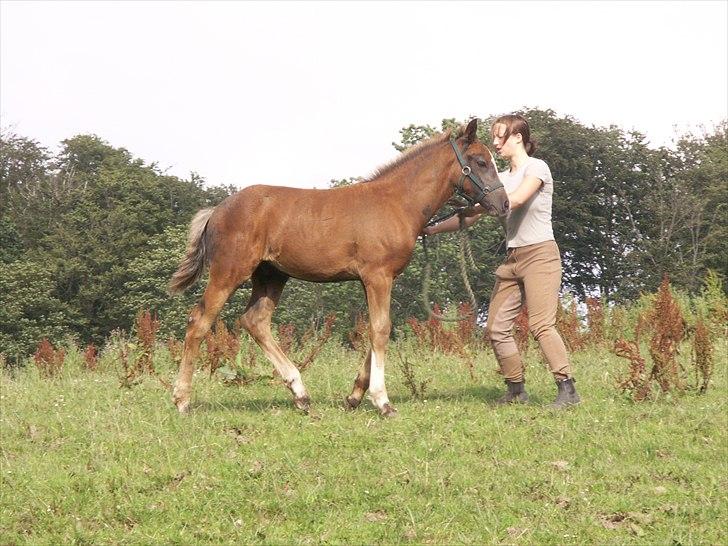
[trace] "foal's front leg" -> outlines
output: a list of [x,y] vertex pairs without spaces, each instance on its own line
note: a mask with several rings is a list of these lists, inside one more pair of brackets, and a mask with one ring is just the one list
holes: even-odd
[[381,276],[374,279],[364,281],[370,317],[370,333],[371,347],[370,358],[369,391],[371,400],[384,417],[393,417],[397,413],[394,407],[390,404],[386,390],[384,373],[386,352],[391,330],[390,311],[391,290],[393,279],[388,277]]

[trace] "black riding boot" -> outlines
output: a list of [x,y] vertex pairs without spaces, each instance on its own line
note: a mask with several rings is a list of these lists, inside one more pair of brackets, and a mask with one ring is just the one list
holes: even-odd
[[528,395],[525,390],[525,381],[517,382],[513,382],[506,380],[505,383],[507,386],[507,391],[504,396],[498,399],[495,403],[502,405],[513,403],[528,403]]
[[575,381],[572,377],[556,382],[558,390],[556,399],[552,405],[553,408],[561,409],[578,404],[580,402],[580,398],[575,388],[574,383]]

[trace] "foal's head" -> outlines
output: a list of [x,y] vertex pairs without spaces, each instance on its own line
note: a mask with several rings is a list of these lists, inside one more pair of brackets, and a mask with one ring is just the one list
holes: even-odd
[[472,119],[460,136],[455,139],[454,144],[460,155],[458,159],[457,152],[453,152],[453,170],[459,171],[455,179],[459,181],[457,191],[470,201],[480,203],[488,213],[497,216],[507,215],[509,204],[506,192],[499,179],[496,166],[490,150],[481,142],[477,138],[477,119]]

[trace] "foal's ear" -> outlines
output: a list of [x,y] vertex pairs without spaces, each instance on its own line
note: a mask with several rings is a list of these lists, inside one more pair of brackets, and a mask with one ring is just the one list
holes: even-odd
[[467,126],[464,134],[467,144],[470,144],[476,140],[477,127],[478,119],[474,117]]

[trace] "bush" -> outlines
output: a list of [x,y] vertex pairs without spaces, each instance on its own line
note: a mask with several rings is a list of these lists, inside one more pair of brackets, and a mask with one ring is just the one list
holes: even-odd
[[79,323],[71,309],[54,295],[55,287],[51,271],[45,265],[29,261],[18,261],[10,263],[0,263],[0,353],[5,353],[8,357],[15,356],[16,360],[31,353],[43,339],[56,344],[62,343],[71,332],[73,326]]

